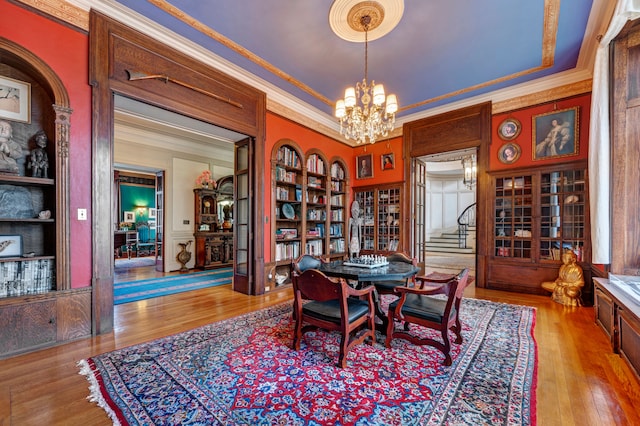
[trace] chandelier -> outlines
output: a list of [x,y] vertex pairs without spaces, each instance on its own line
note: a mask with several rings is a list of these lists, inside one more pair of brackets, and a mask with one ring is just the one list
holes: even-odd
[[463,174],[463,182],[468,189],[472,189],[475,185],[477,181],[477,161],[475,155],[472,155],[462,158]]
[[[380,137],[385,137],[395,127],[395,114],[398,109],[396,94],[386,95],[386,107],[384,88],[382,84],[375,84],[374,80],[368,83],[368,32],[371,19],[370,15],[363,15],[360,19],[360,23],[365,33],[365,70],[363,80],[352,87],[346,88],[344,99],[338,100],[336,104],[335,115],[339,120],[340,126],[340,132],[347,140],[354,139],[357,144],[365,143],[367,139],[373,144]],[[361,105],[357,103],[359,98]]]

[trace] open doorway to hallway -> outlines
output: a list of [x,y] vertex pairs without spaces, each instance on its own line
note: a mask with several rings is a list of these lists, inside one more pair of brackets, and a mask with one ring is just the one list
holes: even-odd
[[476,258],[476,170],[466,170],[462,163],[471,162],[469,167],[473,167],[477,153],[475,148],[428,155],[419,159],[426,164],[426,173],[424,221],[426,237],[423,249],[424,253],[425,271],[458,272],[464,268],[469,268],[475,274]]

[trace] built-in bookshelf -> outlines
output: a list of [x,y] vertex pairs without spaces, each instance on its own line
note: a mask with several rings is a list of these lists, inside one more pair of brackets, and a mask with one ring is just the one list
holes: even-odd
[[321,151],[313,149],[304,154],[292,140],[275,146],[272,156],[273,184],[273,213],[272,220],[273,238],[272,253],[273,263],[270,267],[269,276],[274,285],[268,286],[267,291],[290,283],[290,268],[292,261],[304,253],[325,259],[342,257],[346,254],[345,231],[345,206],[347,202],[347,185],[346,168],[342,160],[337,159],[330,163]]
[[329,202],[330,206],[329,213],[329,247],[328,254],[329,258],[343,258],[347,255],[346,234],[346,223],[348,216],[346,209],[347,203],[347,192],[346,169],[345,165],[339,160],[335,160],[331,163],[330,178],[330,198]]

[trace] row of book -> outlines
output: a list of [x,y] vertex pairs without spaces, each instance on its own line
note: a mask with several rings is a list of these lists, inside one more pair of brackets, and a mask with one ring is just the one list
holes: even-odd
[[293,150],[283,145],[278,151],[277,156],[277,161],[286,165],[290,167],[299,168],[301,167],[300,162],[300,158],[295,150]]
[[346,248],[345,241],[344,239],[338,239],[330,241],[329,250],[330,254],[338,253],[342,253],[346,252]]
[[38,259],[34,260],[11,261],[0,263],[0,297],[11,297],[31,294],[44,293],[55,289],[55,263],[53,259]]
[[275,260],[278,261],[290,259],[295,259],[300,256],[300,242],[290,242],[288,243],[277,243],[276,246]]
[[325,175],[325,164],[323,160],[316,154],[311,154],[307,160],[307,171],[314,173],[321,174]]
[[334,178],[341,179],[345,179],[345,172],[341,165],[337,163],[333,163],[331,167],[331,177]]
[[297,173],[292,171],[289,171],[281,167],[276,167],[276,181],[291,183],[297,183]]
[[314,256],[319,256],[323,254],[324,254],[323,245],[323,241],[321,240],[313,240],[311,241],[307,241],[305,245],[305,253]]

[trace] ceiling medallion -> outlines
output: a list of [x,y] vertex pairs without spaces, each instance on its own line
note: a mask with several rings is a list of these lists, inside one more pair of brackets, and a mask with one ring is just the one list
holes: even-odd
[[329,14],[329,21],[332,31],[339,37],[345,40],[353,42],[364,42],[364,28],[361,22],[362,16],[370,16],[370,21],[368,31],[368,41],[373,41],[387,34],[395,28],[402,17],[404,10],[404,0],[379,0],[373,1],[351,0],[335,0],[331,6]]

